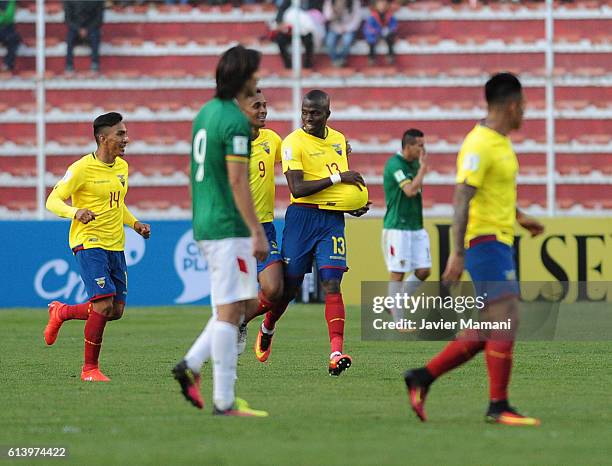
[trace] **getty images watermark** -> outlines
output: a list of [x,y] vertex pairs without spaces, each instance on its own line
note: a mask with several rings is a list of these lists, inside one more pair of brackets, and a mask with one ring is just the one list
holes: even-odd
[[[607,340],[612,338],[612,283],[608,282],[462,282],[450,285],[438,282],[425,282],[416,288],[409,282],[362,282],[361,310],[362,338],[368,340],[451,340],[463,331],[472,330],[470,334],[482,339],[490,338],[492,334],[504,337],[531,340]],[[507,304],[510,297],[516,298],[517,306],[512,307]]]

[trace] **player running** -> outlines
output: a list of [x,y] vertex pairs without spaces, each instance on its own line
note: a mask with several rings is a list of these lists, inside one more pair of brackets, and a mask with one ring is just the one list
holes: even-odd
[[524,103],[521,82],[511,73],[495,74],[485,85],[485,94],[488,107],[487,116],[466,137],[458,155],[453,226],[454,250],[450,256],[442,279],[448,281],[459,281],[465,266],[470,274],[478,296],[487,296],[487,306],[483,311],[483,318],[493,321],[512,320],[512,330],[492,330],[487,334],[481,334],[476,330],[463,331],[424,367],[407,371],[404,376],[412,408],[422,421],[426,420],[424,405],[429,388],[438,377],[462,364],[484,349],[489,378],[490,401],[486,416],[487,422],[518,426],[535,426],[541,424],[538,419],[522,415],[509,405],[508,393],[517,320],[519,291],[513,254],[514,228],[515,220],[534,236],[541,234],[545,228],[537,221],[516,209],[516,178],[518,171],[518,161],[507,134],[520,128],[523,119]]
[[[427,171],[427,157],[423,132],[417,129],[408,129],[402,136],[402,150],[391,157],[385,165],[383,178],[386,206],[382,236],[382,248],[387,268],[390,274],[389,295],[394,296],[398,293],[412,295],[429,276],[431,267],[430,244],[427,232],[423,227],[422,189],[424,177]],[[395,321],[403,319],[403,310],[394,308],[390,310]],[[403,282],[405,274],[413,272],[407,279]]]
[[[98,363],[106,321],[120,319],[124,312],[127,295],[127,268],[124,255],[125,235],[123,226],[128,225],[146,239],[150,237],[150,226],[137,220],[130,212],[124,202],[128,187],[128,164],[123,158],[129,140],[126,127],[119,113],[112,112],[97,117],[92,124],[97,150],[84,156],[72,164],[50,194],[46,203],[46,208],[58,216],[72,219],[69,237],[69,243],[77,262],[89,299],[87,303],[69,305],[55,301],[49,304],[49,319],[44,332],[44,339],[48,345],[54,345],[63,322],[74,319],[87,321],[84,329],[85,343],[85,360],[81,375],[81,381],[106,382],[111,381],[99,369]],[[71,197],[71,206],[64,202]]]
[[315,259],[326,295],[325,312],[330,341],[329,374],[338,376],[352,364],[352,358],[343,352],[345,310],[340,289],[341,278],[348,269],[346,265],[346,243],[344,233],[344,211],[356,216],[364,215],[369,208],[368,195],[363,178],[358,172],[348,170],[347,145],[344,135],[326,125],[330,114],[330,98],[324,91],[314,90],[306,94],[302,103],[302,128],[296,130],[284,139],[282,146],[282,163],[291,193],[291,204],[287,210],[282,245],[282,255],[285,266],[285,292],[282,300],[267,312],[258,337],[259,348],[255,352],[262,353],[269,352],[275,324],[293,298]]
[[202,409],[204,404],[200,392],[200,372],[203,362],[213,356],[213,414],[231,416],[268,416],[266,412],[251,409],[245,401],[235,396],[238,327],[250,309],[257,307],[257,260],[264,261],[268,254],[268,243],[263,229],[257,217],[249,187],[250,124],[238,105],[255,94],[261,57],[259,52],[238,45],[226,51],[221,57],[216,70],[216,96],[202,107],[193,122],[192,135],[191,180],[193,203],[193,227],[194,237],[207,261],[211,277],[211,297],[213,315],[182,361],[173,368],[173,375],[180,385],[184,396],[196,407]]
[[[275,183],[274,165],[282,160],[280,154],[282,140],[272,129],[265,129],[267,114],[267,102],[261,89],[257,89],[256,94],[247,100],[243,110],[249,119],[251,128],[250,186],[258,219],[261,223],[267,237],[270,252],[266,260],[257,262],[258,281],[260,286],[260,291],[258,296],[259,304],[253,315],[246,315],[239,339],[239,354],[243,348],[240,346],[246,344],[246,324],[255,317],[265,313],[282,298],[283,290],[283,269],[282,258],[277,243],[277,236],[273,221],[274,217]],[[264,343],[268,350],[261,352],[257,350],[262,346],[259,339],[267,337],[260,332],[255,345],[255,352],[257,359],[264,363],[269,356],[271,345]]]

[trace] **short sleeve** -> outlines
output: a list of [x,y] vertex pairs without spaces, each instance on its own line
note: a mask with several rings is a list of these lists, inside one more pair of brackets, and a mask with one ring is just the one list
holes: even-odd
[[389,161],[386,167],[388,173],[388,177],[392,179],[395,184],[401,189],[407,184],[411,182],[413,178],[410,172],[402,167],[399,163],[396,163],[394,159]]
[[303,171],[302,157],[302,153],[301,148],[297,142],[295,138],[288,137],[282,142],[281,149],[282,163],[283,173],[284,173],[290,170],[299,170]]
[[58,181],[54,188],[58,196],[63,200],[70,198],[74,192],[76,192],[83,183],[84,177],[84,167],[78,163],[73,163],[66,171],[62,179]]
[[224,155],[228,158],[246,159],[248,161],[250,153],[250,128],[246,120],[243,122],[236,118],[236,120],[228,125],[223,135],[223,139]]
[[464,183],[477,188],[481,187],[485,176],[489,166],[490,161],[485,152],[481,150],[476,150],[466,147],[461,150],[457,159],[457,170],[456,183],[460,185]]
[[274,163],[278,163],[282,161],[281,150],[282,141],[279,135],[274,132],[272,132],[273,145],[274,151]]

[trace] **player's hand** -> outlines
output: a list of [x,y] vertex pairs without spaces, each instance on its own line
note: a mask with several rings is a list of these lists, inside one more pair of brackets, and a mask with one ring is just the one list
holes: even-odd
[[136,221],[133,226],[133,229],[144,238],[147,239],[150,237],[151,229],[149,224],[143,223]]
[[429,169],[428,162],[428,155],[425,151],[420,157],[419,159],[420,169],[424,171],[426,174]]
[[96,219],[96,214],[92,211],[88,209],[79,209],[75,214],[74,218],[84,224],[86,224]]
[[532,237],[538,236],[544,232],[544,227],[539,221],[534,218],[526,214],[522,214],[516,218],[520,225],[527,230],[528,230]]
[[361,186],[365,186],[365,182],[362,176],[358,172],[349,170],[344,172],[340,173],[341,181],[342,183],[351,184],[357,186],[361,190]]
[[259,261],[263,261],[267,258],[269,251],[269,245],[265,233],[261,227],[254,232],[252,236],[253,256]]
[[459,280],[463,272],[464,268],[464,256],[453,251],[449,257],[447,263],[444,273],[442,275],[442,280],[445,282],[455,282]]
[[368,201],[365,206],[359,209],[353,211],[347,212],[351,215],[356,217],[360,217],[362,216],[369,211],[370,205],[373,203],[370,201]]

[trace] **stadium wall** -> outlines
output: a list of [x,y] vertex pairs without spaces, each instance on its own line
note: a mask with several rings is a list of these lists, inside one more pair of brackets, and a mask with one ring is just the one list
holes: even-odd
[[[1,221],[0,228],[3,247],[3,266],[0,282],[2,300],[0,307],[42,307],[54,299],[70,302],[83,302],[86,298],[75,261],[67,243],[69,223],[65,221]],[[209,304],[209,283],[207,267],[193,240],[190,221],[152,221],[152,239],[145,241],[130,229],[126,229],[126,258],[129,270],[129,305]],[[596,281],[612,281],[612,222],[605,218],[559,218],[544,220],[546,232],[542,237],[532,238],[517,229],[517,251],[519,278],[523,280]],[[350,270],[342,284],[346,303],[359,304],[361,281],[386,280],[387,276],[380,245],[382,219],[347,219],[347,231],[348,261]],[[438,218],[425,220],[430,237],[433,261],[431,280],[437,280],[450,250],[450,220]],[[284,221],[276,220],[276,228],[280,235]]]

